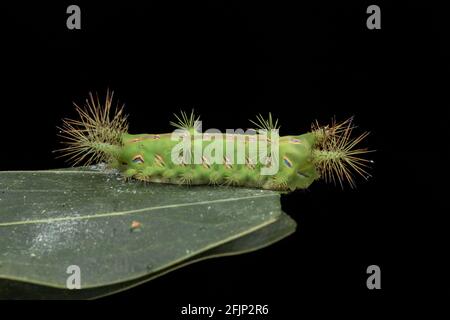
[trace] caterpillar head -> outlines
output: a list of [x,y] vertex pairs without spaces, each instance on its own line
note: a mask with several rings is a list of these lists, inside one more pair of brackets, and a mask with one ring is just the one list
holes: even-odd
[[348,119],[339,123],[333,118],[331,125],[321,126],[316,121],[312,126],[312,132],[315,137],[312,153],[313,162],[321,177],[327,182],[339,183],[342,187],[346,182],[353,188],[355,185],[354,175],[361,175],[365,180],[371,176],[367,171],[368,165],[374,161],[366,159],[362,156],[373,151],[366,148],[359,148],[358,145],[370,134],[366,131],[358,136],[353,137],[353,131],[355,127],[353,124],[353,118]]

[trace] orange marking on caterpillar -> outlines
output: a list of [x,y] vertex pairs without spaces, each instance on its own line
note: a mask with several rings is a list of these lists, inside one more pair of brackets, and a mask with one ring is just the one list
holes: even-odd
[[161,156],[157,154],[156,156],[155,154],[155,163],[157,166],[164,167],[165,165],[164,159],[161,157],[163,156]]
[[224,162],[225,168],[230,169],[232,168],[232,165],[230,159],[226,156],[224,156]]
[[255,164],[252,159],[248,156],[246,158],[246,166],[250,169],[252,170],[255,169]]
[[207,169],[209,169],[210,168],[210,164],[207,158],[205,157],[207,156],[202,156],[202,166]]

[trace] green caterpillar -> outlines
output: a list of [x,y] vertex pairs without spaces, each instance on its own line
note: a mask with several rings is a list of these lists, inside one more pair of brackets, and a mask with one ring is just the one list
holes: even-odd
[[75,104],[79,119],[64,119],[60,134],[64,139],[65,148],[58,149],[75,164],[104,161],[111,167],[118,169],[127,178],[132,178],[148,182],[182,184],[191,185],[202,184],[242,186],[285,191],[308,188],[315,180],[321,178],[342,185],[347,181],[354,188],[355,182],[353,177],[355,173],[367,179],[370,176],[366,170],[371,161],[361,157],[370,150],[355,147],[367,137],[367,131],[355,138],[350,137],[354,128],[352,118],[339,123],[333,120],[330,126],[320,126],[317,122],[312,125],[311,133],[278,137],[278,121],[274,122],[270,113],[267,121],[260,116],[257,117],[258,122],[252,122],[259,130],[243,133],[223,134],[199,130],[199,119],[193,113],[189,115],[183,112],[171,124],[177,129],[174,133],[156,134],[128,134],[127,116],[123,113],[123,106],[112,106],[113,94],[108,91],[104,105],[100,103],[99,99],[90,94],[83,108]]

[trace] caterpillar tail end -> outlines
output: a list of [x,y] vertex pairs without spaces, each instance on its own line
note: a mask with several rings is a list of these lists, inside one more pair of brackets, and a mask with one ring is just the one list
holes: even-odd
[[365,155],[373,151],[366,148],[360,148],[359,145],[371,133],[365,132],[356,136],[353,135],[354,126],[353,117],[341,122],[337,122],[333,118],[331,125],[321,126],[316,121],[312,126],[312,131],[316,138],[316,141],[312,151],[313,161],[321,177],[326,182],[332,182],[335,184],[339,183],[342,189],[346,183],[352,188],[356,188],[355,176],[360,175],[366,180],[371,177],[368,170],[373,161],[365,158]]
[[58,136],[62,138],[61,143],[65,146],[54,151],[60,155],[57,157],[65,157],[73,166],[82,164],[87,165],[103,161],[107,163],[112,163],[116,158],[122,146],[122,137],[128,130],[127,116],[123,112],[123,106],[115,105],[112,104],[114,92],[108,90],[106,94],[105,101],[102,103],[97,95],[90,93],[83,106],[81,107],[74,103],[76,111],[78,115],[78,119],[63,119]]

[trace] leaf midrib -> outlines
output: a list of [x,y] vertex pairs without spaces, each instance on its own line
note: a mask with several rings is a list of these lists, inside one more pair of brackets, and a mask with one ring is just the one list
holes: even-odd
[[236,201],[250,199],[279,196],[275,194],[265,194],[263,195],[255,195],[249,196],[228,198],[194,202],[166,205],[136,209],[123,211],[92,214],[83,215],[77,216],[72,216],[52,218],[31,220],[26,220],[6,222],[0,223],[0,227],[4,227],[18,225],[48,223],[63,221],[68,221],[88,219],[92,219],[116,216],[122,216],[130,214],[141,213],[150,211],[174,208],[210,204]]

